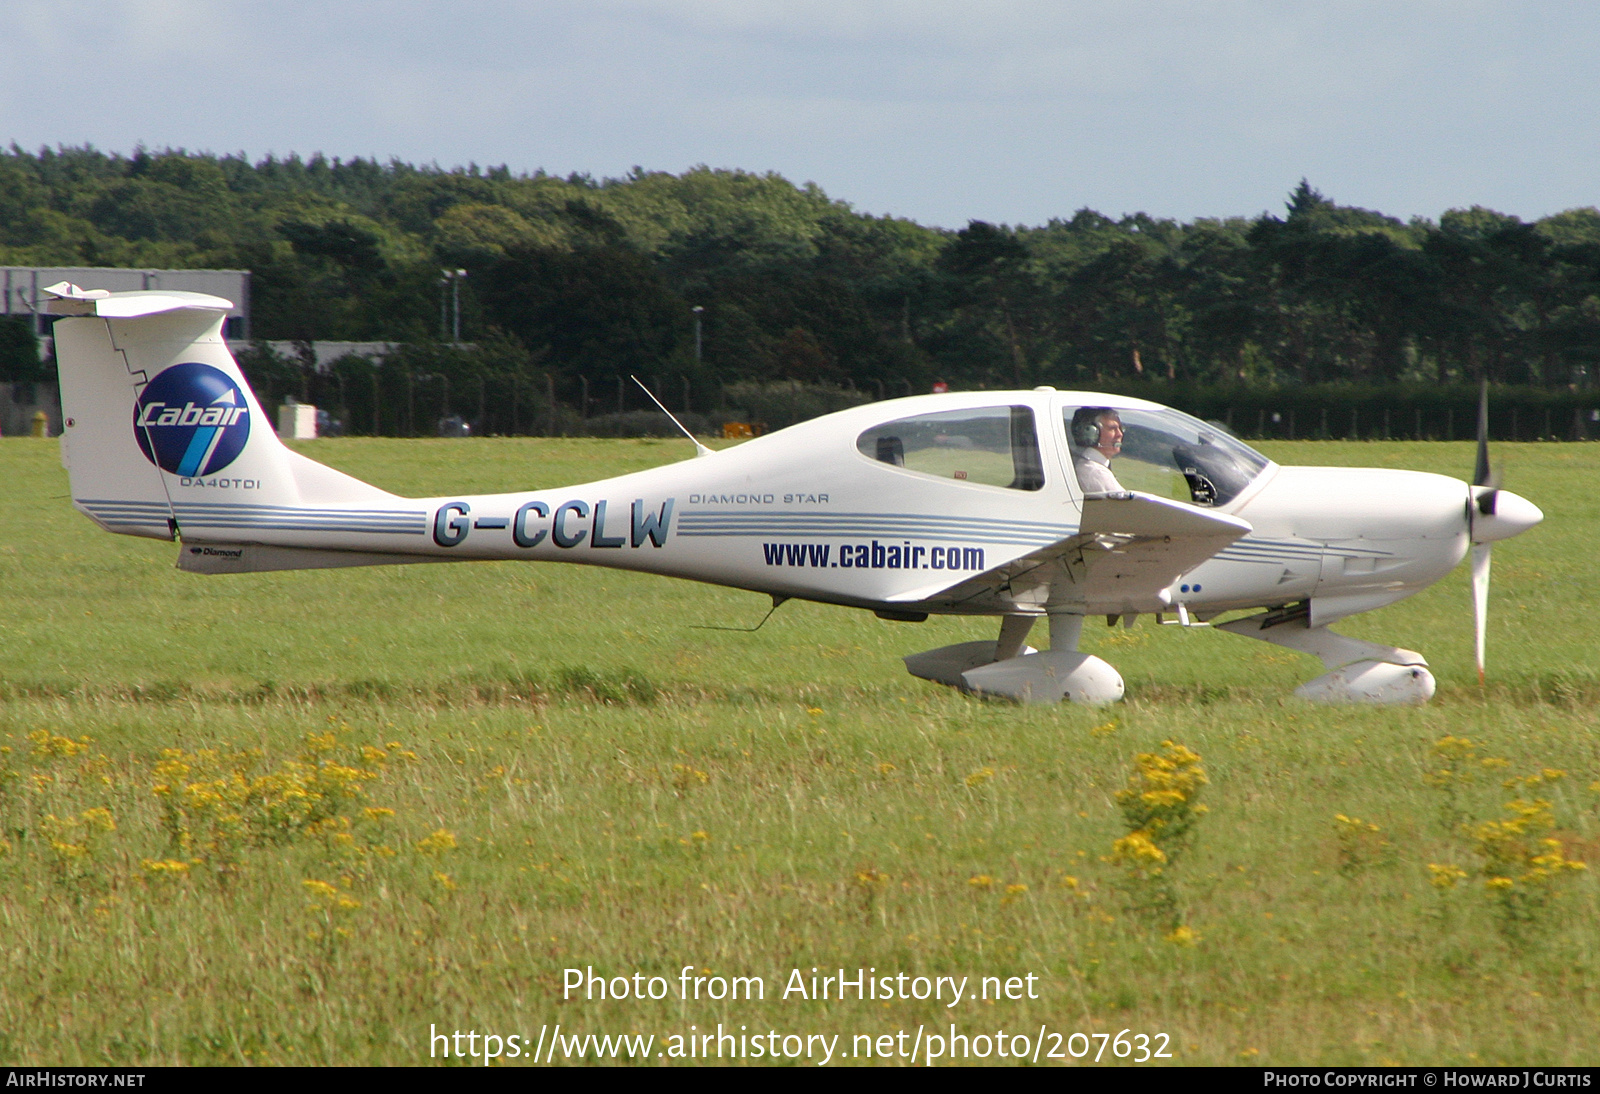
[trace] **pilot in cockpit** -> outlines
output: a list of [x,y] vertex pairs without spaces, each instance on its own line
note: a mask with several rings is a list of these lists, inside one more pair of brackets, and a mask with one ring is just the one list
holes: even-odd
[[1119,492],[1123,489],[1110,468],[1110,460],[1121,454],[1124,431],[1119,412],[1109,407],[1081,407],[1073,415],[1070,425],[1074,467],[1081,489],[1087,494]]

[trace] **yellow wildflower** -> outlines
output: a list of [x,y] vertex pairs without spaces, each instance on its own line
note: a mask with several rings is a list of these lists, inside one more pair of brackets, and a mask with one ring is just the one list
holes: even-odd
[[191,869],[191,863],[170,859],[162,860],[142,859],[141,866],[150,876],[166,876],[177,877],[186,875]]
[[1110,861],[1129,865],[1135,868],[1156,873],[1169,861],[1169,856],[1153,841],[1149,832],[1144,830],[1137,830],[1117,840],[1113,844]]
[[424,854],[436,855],[456,848],[457,844],[454,834],[447,830],[441,829],[416,843],[416,849]]
[[100,807],[90,809],[81,814],[80,818],[85,825],[103,832],[115,831],[116,826],[112,815],[108,808]]

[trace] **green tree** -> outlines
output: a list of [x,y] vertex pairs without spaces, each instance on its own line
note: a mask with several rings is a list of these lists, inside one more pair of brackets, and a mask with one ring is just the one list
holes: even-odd
[[0,382],[37,381],[47,379],[46,366],[40,361],[38,341],[32,331],[30,317],[0,314]]

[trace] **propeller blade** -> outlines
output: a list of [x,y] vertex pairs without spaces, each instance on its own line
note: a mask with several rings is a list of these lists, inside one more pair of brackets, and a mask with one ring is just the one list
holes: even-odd
[[1487,378],[1481,380],[1477,422],[1477,444],[1475,468],[1472,486],[1485,488],[1475,492],[1474,504],[1468,510],[1469,532],[1475,542],[1479,539],[1476,523],[1478,515],[1492,517],[1496,515],[1501,474],[1499,468],[1491,465],[1488,450],[1488,401]]
[[1476,662],[1480,685],[1485,681],[1485,654],[1488,596],[1489,590],[1492,544],[1476,544],[1471,549],[1472,587],[1474,609]]
[[1475,470],[1472,485],[1479,486],[1490,485],[1491,471],[1488,449],[1488,401],[1487,378],[1481,381],[1477,421],[1477,446]]

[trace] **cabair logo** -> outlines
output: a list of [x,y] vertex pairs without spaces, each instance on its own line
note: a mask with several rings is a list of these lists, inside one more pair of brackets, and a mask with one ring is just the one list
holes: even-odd
[[181,363],[160,373],[144,390],[135,406],[134,433],[142,453],[162,470],[185,477],[210,475],[226,467],[240,455],[248,438],[250,426],[248,402],[240,388],[223,372],[201,362]]

